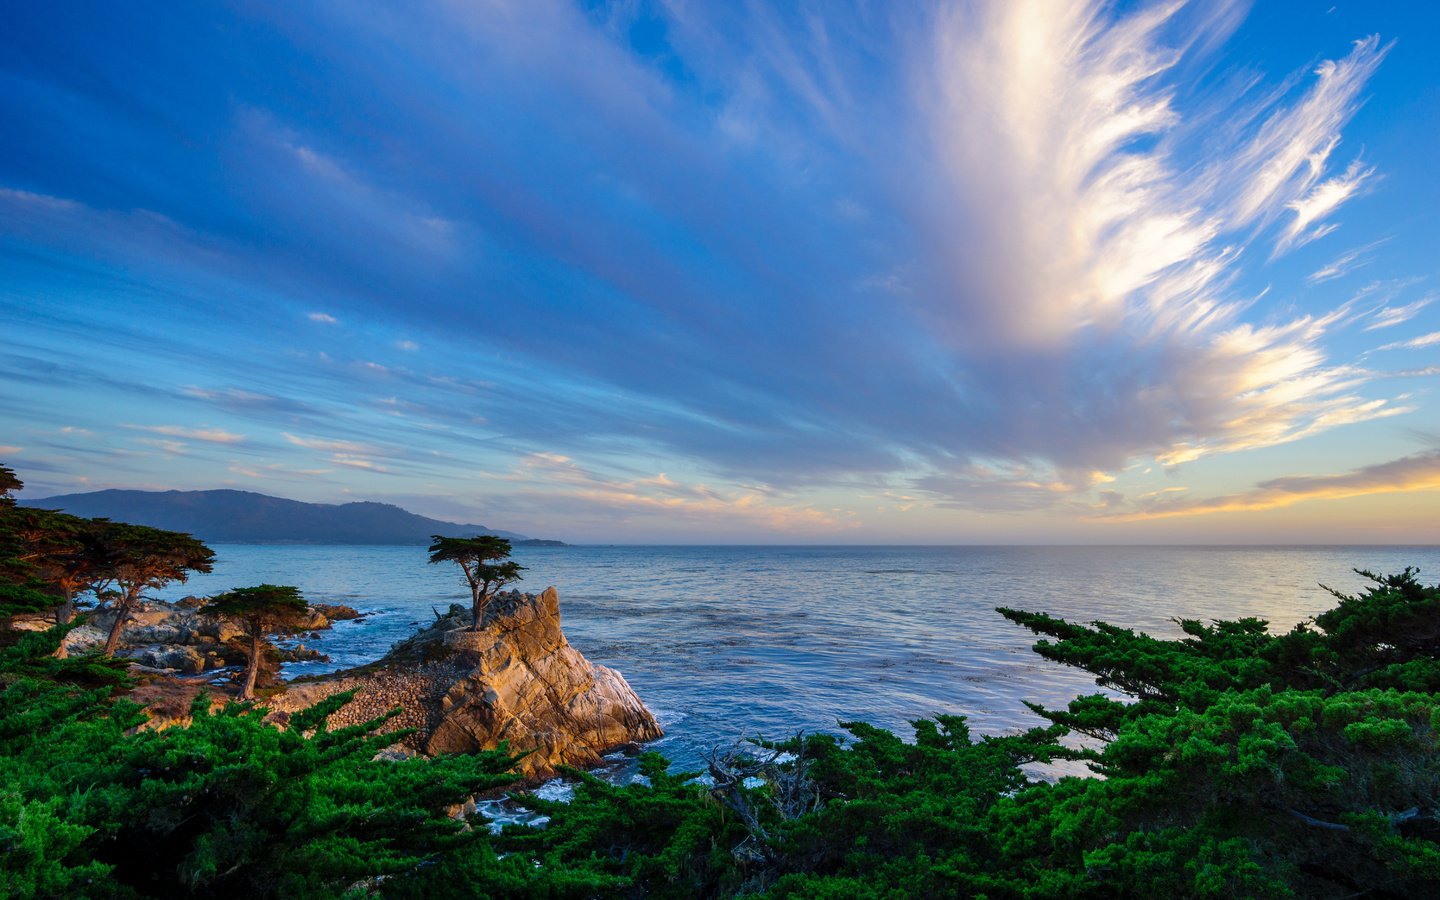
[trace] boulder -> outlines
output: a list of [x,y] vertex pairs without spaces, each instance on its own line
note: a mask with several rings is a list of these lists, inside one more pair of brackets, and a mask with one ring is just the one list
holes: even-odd
[[205,670],[205,658],[192,647],[177,645],[162,645],[145,653],[141,658],[143,664],[158,669],[174,669],[186,674],[195,674]]
[[65,645],[68,653],[73,656],[79,655],[102,648],[107,637],[108,629],[103,630],[91,624],[84,624],[69,633],[66,638]]
[[128,645],[163,644],[179,644],[192,642],[197,634],[193,618],[175,615],[151,624],[141,624],[129,623],[122,633],[123,642]]
[[308,609],[305,618],[296,622],[293,627],[298,631],[313,631],[330,628],[332,623],[324,614],[313,608]]
[[274,647],[274,653],[281,662],[303,662],[312,661],[329,662],[329,655],[320,651],[305,647],[302,643],[292,648],[280,647]]
[[495,598],[477,633],[458,628],[443,633],[442,647],[464,659],[471,670],[455,682],[441,700],[442,717],[429,736],[424,749],[431,755],[492,749],[505,740],[511,750],[534,750],[518,766],[527,775],[548,776],[561,764],[582,767],[597,764],[603,754],[626,744],[656,740],[664,733],[619,672],[593,665],[568,643],[561,629],[558,596],[553,586],[539,595],[512,592]]
[[196,631],[197,635],[211,639],[218,643],[225,644],[238,639],[248,639],[244,629],[229,619],[214,617],[203,617],[198,619]]

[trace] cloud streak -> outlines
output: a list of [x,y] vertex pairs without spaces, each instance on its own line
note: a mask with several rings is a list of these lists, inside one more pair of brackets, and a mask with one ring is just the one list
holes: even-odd
[[1429,451],[1339,474],[1286,476],[1263,482],[1248,492],[1207,498],[1156,499],[1139,510],[1108,516],[1118,522],[1224,512],[1251,512],[1278,508],[1309,500],[1327,500],[1406,491],[1440,491],[1440,451]]
[[1415,317],[1423,308],[1436,300],[1435,295],[1431,295],[1406,305],[1398,307],[1386,306],[1374,313],[1372,317],[1373,321],[1365,327],[1364,331],[1370,331],[1403,323]]
[[244,441],[246,435],[233,433],[217,428],[191,428],[180,426],[142,426],[125,424],[120,426],[129,429],[147,431],[168,436],[184,438],[212,443],[231,445],[240,443]]

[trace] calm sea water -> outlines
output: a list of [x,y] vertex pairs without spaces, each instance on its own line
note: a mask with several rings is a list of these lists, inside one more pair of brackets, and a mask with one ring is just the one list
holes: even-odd
[[[1335,604],[1320,582],[1352,594],[1366,583],[1351,568],[1388,572],[1419,565],[1430,583],[1440,574],[1440,547],[644,547],[518,548],[514,557],[527,567],[523,590],[558,587],[564,633],[589,660],[620,670],[668,732],[656,748],[682,766],[696,767],[702,752],[745,736],[785,737],[799,729],[837,731],[837,721],[859,719],[909,735],[908,720],[942,713],[967,715],[975,732],[995,734],[1043,723],[1021,701],[1057,706],[1096,687],[1087,674],[1044,662],[1029,649],[1035,638],[993,612],[998,605],[1047,612],[1076,621],[1102,620],[1161,636],[1179,635],[1172,618],[1266,618],[1280,631]],[[344,603],[373,614],[361,623],[343,623],[310,644],[330,654],[333,663],[288,666],[291,676],[351,666],[373,660],[452,602],[468,603],[469,595],[453,569],[428,565],[423,547],[217,545],[215,571],[163,592],[169,599],[265,582],[297,585],[311,602]]]

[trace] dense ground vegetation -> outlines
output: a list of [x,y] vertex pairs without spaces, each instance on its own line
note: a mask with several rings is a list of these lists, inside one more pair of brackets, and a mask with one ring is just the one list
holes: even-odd
[[[348,699],[340,694],[277,728],[253,704],[195,705],[192,725],[157,732],[136,729],[146,715],[123,697],[130,684],[123,660],[55,657],[67,624],[39,633],[7,632],[0,651],[0,895],[15,897],[701,898],[758,895],[775,898],[1419,897],[1440,895],[1440,590],[1406,572],[1371,578],[1371,587],[1285,634],[1271,634],[1264,621],[1180,622],[1185,638],[1165,641],[1101,623],[1079,624],[1005,608],[999,613],[1042,636],[1035,650],[1046,658],[1091,672],[1108,692],[1077,698],[1063,710],[1034,709],[1051,724],[1011,736],[974,738],[960,716],[915,721],[908,740],[863,723],[846,723],[848,740],[821,733],[717,753],[704,772],[673,772],[657,753],[640,758],[646,782],[617,787],[578,771],[574,801],[562,804],[525,795],[525,804],[549,817],[544,828],[507,827],[502,834],[450,814],[466,796],[514,784],[505,752],[444,759],[392,761],[380,752],[400,735],[374,736],[374,723],[330,731],[325,718]],[[91,520],[47,519],[0,502],[0,595],[9,613],[64,607],[81,587],[61,582]],[[1032,781],[1021,767],[1057,759],[1083,759],[1102,777]],[[1070,732],[1092,737],[1089,750],[1061,743]],[[0,500],[19,484],[0,467]]]

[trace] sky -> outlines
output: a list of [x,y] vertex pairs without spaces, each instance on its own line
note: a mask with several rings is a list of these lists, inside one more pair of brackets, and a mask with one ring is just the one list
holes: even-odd
[[313,502],[385,501],[426,515],[581,543],[1440,543],[1440,11],[1422,3],[979,1],[943,2],[556,2],[541,0],[134,3],[7,4],[0,21],[0,462],[18,471],[31,498],[106,488],[248,490]]

